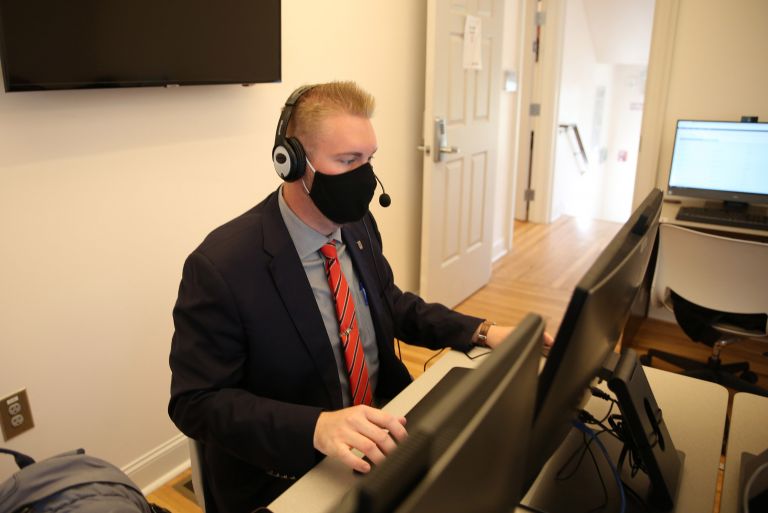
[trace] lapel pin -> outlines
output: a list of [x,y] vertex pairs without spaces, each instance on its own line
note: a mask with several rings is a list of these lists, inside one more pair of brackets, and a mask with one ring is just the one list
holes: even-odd
[[358,246],[360,250],[363,250],[363,245],[361,241],[359,240],[357,241],[355,242],[357,242],[357,246]]

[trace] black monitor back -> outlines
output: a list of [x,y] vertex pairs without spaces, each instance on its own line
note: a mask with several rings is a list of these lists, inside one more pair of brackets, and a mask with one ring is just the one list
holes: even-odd
[[603,363],[616,346],[626,322],[633,302],[644,279],[655,242],[662,202],[662,192],[655,188],[634,212],[606,247],[576,286],[546,363],[539,378],[528,466],[527,486],[532,483],[545,463],[566,437],[578,412],[585,405],[589,385],[598,375]]
[[349,492],[335,511],[339,513],[410,513],[436,511],[443,513],[466,513],[469,502],[474,513],[495,513],[511,511],[520,499],[524,480],[525,462],[534,404],[541,341],[544,325],[540,317],[529,314],[511,335],[473,371],[466,374],[455,387],[424,414],[416,425],[408,426],[409,436],[385,461],[366,476]]

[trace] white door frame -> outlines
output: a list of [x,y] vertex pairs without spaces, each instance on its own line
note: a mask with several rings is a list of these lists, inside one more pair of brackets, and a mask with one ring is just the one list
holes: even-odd
[[680,0],[656,0],[655,7],[647,76],[640,145],[633,197],[633,209],[637,207],[648,193],[659,183],[660,155],[664,117],[667,105],[669,80],[672,68]]
[[507,218],[511,220],[508,227],[507,236],[507,251],[512,248],[514,233],[514,219],[525,219],[524,211],[525,207],[522,197],[527,186],[528,167],[530,160],[530,118],[528,114],[531,99],[532,77],[534,70],[534,60],[532,48],[533,40],[533,34],[529,27],[533,27],[537,0],[520,0],[517,31],[518,35],[518,91],[516,111],[514,147],[516,151],[512,173],[508,181],[509,187],[507,193]]

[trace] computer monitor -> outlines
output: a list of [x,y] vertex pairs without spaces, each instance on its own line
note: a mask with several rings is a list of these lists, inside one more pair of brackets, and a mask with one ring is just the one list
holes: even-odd
[[662,192],[655,188],[644,200],[605,248],[578,283],[575,288],[545,365],[539,377],[527,475],[527,486],[532,483],[544,465],[563,441],[573,426],[573,422],[588,399],[588,386],[597,378],[606,359],[613,353],[629,315],[630,309],[646,273],[655,242],[662,202]]
[[768,204],[768,123],[689,120],[678,120],[677,124],[668,184],[668,194],[728,202]]
[[429,407],[414,425],[407,425],[409,436],[395,451],[356,484],[333,511],[337,513],[412,513],[430,511],[465,513],[471,500],[471,511],[478,513],[498,513],[512,511],[521,497],[524,466],[533,412],[542,334],[545,325],[539,316],[529,314],[518,326],[475,370],[465,373],[449,391]]

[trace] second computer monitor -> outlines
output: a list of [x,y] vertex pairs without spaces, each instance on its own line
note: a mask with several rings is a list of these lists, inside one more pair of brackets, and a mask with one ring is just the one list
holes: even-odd
[[628,318],[631,307],[645,276],[655,242],[662,201],[662,192],[655,188],[624,224],[576,286],[546,363],[539,377],[528,469],[528,485],[532,482],[548,459],[565,439],[587,398],[586,393],[591,382],[598,376],[603,363],[616,346]]
[[506,513],[513,510],[521,497],[525,474],[525,463],[532,418],[540,350],[544,324],[539,316],[529,314],[517,327],[477,368],[465,374],[448,392],[426,410],[419,420],[408,424],[409,436],[386,460],[358,482],[333,511],[337,513],[417,513],[437,511],[444,513]]

